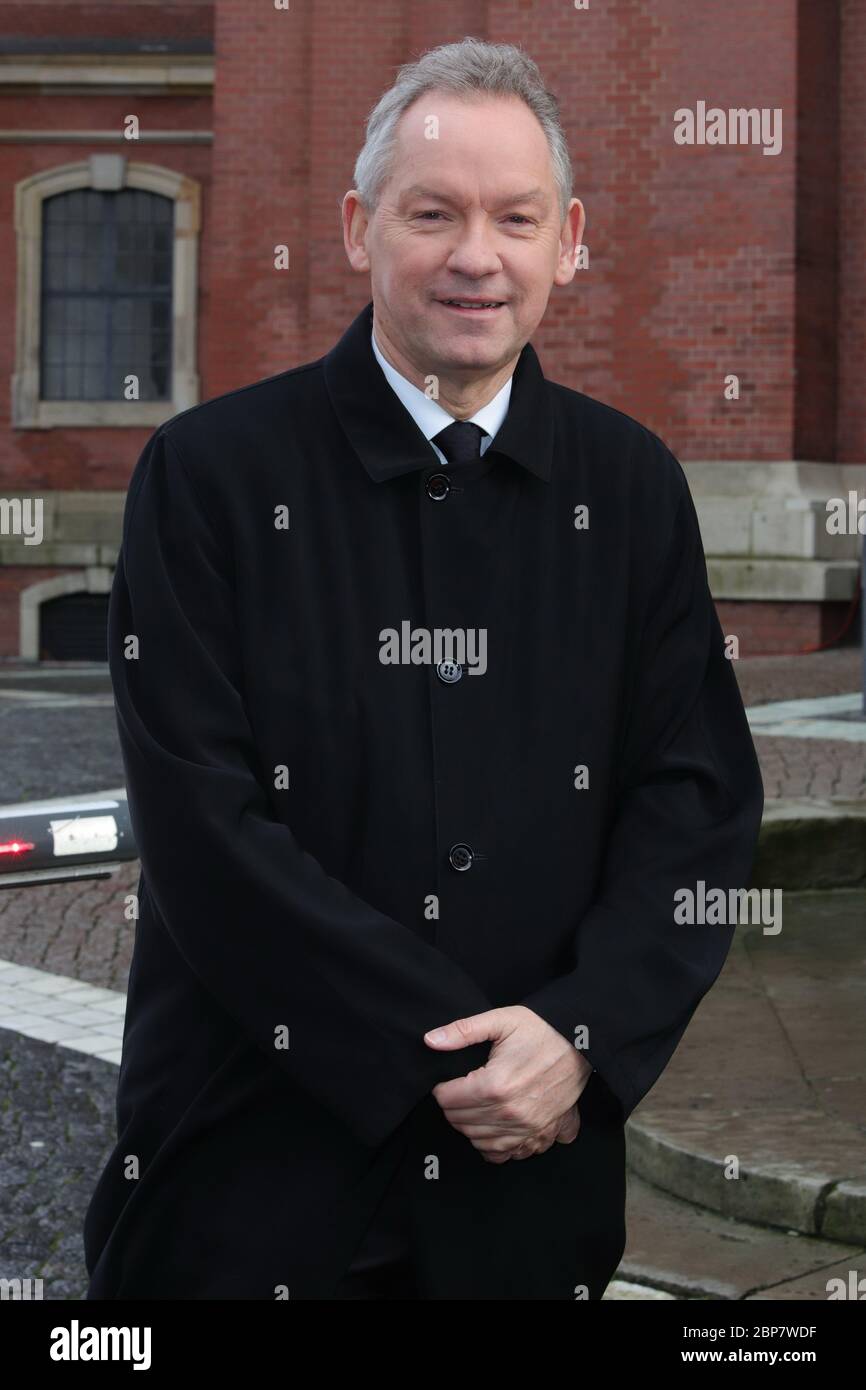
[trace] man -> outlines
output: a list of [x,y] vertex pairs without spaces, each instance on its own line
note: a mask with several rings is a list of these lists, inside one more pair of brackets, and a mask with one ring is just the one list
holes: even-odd
[[350,265],[371,278],[372,298],[327,356],[184,411],[154,432],[132,476],[110,609],[110,660],[132,818],[143,865],[117,1105],[118,1141],[88,1209],[85,1239],[91,1298],[600,1298],[625,1248],[624,1122],[668,1063],[697,1005],[722,968],[733,927],[676,923],[674,893],[699,881],[725,889],[747,883],[763,805],[757,760],[709,591],[695,511],[679,463],[656,436],[628,416],[545,378],[530,342],[553,288],[571,282],[584,224],[555,103],[524,52],[467,39],[407,65],[372,114],[342,215]]

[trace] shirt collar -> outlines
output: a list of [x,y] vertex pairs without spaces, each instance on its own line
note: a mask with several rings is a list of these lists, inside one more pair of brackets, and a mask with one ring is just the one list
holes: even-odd
[[[389,383],[426,438],[432,442],[435,435],[454,422],[454,418],[436,401],[430,398],[387,361],[376,342],[375,334],[371,328],[371,340],[373,351]],[[511,392],[512,378],[510,377],[494,398],[467,419],[483,428],[487,437],[481,440],[481,454],[486,451],[503,422],[507,413]]]
[[[435,447],[390,383],[375,354],[371,337],[373,302],[367,304],[322,361],[326,389],[342,429],[372,480],[379,482],[410,472],[440,465]],[[545,482],[551,478],[554,438],[552,407],[548,385],[532,345],[525,343],[510,381],[510,393],[505,416],[486,452],[491,455],[503,454]],[[442,410],[446,425],[453,420]],[[437,402],[426,402],[441,410]]]

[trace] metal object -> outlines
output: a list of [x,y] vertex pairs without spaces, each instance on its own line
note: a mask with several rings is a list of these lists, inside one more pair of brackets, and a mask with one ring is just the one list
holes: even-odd
[[0,888],[111,877],[125,863],[138,857],[128,806],[125,787],[87,796],[67,797],[0,806]]

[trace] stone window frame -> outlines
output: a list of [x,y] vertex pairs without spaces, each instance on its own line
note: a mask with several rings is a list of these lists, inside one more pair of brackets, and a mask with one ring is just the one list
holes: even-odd
[[[51,167],[15,184],[15,221],[17,240],[17,283],[15,369],[12,378],[12,428],[46,429],[61,426],[154,427],[199,402],[199,378],[196,368],[197,289],[200,221],[200,184],[179,172],[154,164],[132,161],[120,154],[93,154],[88,159]],[[79,188],[114,192],[123,188],[142,189],[170,198],[175,205],[173,258],[171,399],[159,401],[94,400],[83,401],[41,400],[39,394],[41,304],[42,216],[44,199]]]

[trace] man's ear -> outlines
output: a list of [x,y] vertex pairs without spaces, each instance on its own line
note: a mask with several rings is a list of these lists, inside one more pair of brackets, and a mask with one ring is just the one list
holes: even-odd
[[585,224],[585,212],[582,202],[576,198],[571,200],[560,234],[560,253],[553,284],[563,286],[571,282],[575,274],[577,257],[582,241]]
[[344,247],[352,269],[360,273],[370,272],[370,261],[366,248],[366,235],[369,224],[369,216],[356,189],[347,191],[342,201],[341,211],[343,230]]

